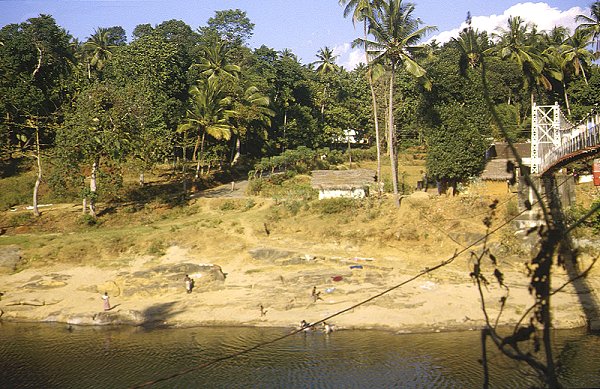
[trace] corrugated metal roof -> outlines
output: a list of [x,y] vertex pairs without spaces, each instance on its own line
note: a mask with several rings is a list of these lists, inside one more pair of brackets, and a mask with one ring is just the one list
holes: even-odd
[[375,171],[367,169],[355,169],[351,170],[318,170],[312,171],[312,179],[311,183],[313,188],[320,189],[349,189],[367,186],[375,183]]

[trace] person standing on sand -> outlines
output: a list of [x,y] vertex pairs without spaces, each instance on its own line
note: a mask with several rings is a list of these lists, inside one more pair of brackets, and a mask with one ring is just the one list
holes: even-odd
[[323,300],[320,296],[321,292],[317,290],[316,286],[314,286],[311,294],[314,304],[315,302],[316,304],[317,300]]
[[106,291],[103,296],[102,294],[103,304],[104,311],[106,311],[110,310],[110,306],[109,297]]
[[186,291],[188,294],[192,292],[193,285],[193,281],[186,273],[185,279],[184,277]]

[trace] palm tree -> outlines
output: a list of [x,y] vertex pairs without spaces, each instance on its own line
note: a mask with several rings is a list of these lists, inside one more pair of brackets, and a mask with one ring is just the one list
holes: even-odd
[[414,59],[415,54],[421,47],[415,45],[428,33],[436,28],[428,26],[420,28],[421,20],[413,17],[415,6],[409,2],[405,4],[400,0],[387,0],[378,4],[373,13],[366,15],[369,27],[369,33],[375,38],[371,40],[358,38],[357,43],[363,43],[367,48],[374,64],[386,64],[390,66],[388,114],[388,125],[389,153],[391,161],[392,179],[396,206],[400,205],[398,185],[397,160],[395,150],[395,133],[393,99],[396,70],[400,67],[412,76],[426,80],[425,86],[430,88],[430,84],[426,77],[426,72]]
[[590,42],[590,37],[589,33],[582,29],[578,29],[566,41],[562,46],[563,57],[577,76],[581,73],[587,86],[588,84],[588,80],[586,75],[585,68],[590,66],[595,57],[587,48]]
[[[493,35],[499,39],[496,49],[501,59],[512,61],[520,67],[525,78],[525,86],[530,92],[532,107],[534,102],[534,90],[536,85],[541,85],[548,90],[552,89],[552,84],[544,72],[546,64],[544,60],[536,48],[540,36],[531,25],[525,23],[521,17],[509,17],[507,29],[499,28],[499,34],[495,33]],[[554,74],[556,78],[559,75]]]
[[95,68],[100,75],[105,65],[112,57],[112,51],[116,46],[111,44],[110,30],[107,28],[98,27],[83,45],[85,49],[89,50],[88,67],[88,79],[91,79],[91,67]]
[[577,15],[575,19],[578,22],[583,22],[577,28],[577,30],[583,30],[585,35],[590,35],[595,42],[595,50],[594,54],[597,60],[600,56],[600,1],[598,0],[591,5],[590,10],[590,15]]
[[269,108],[270,104],[270,100],[268,96],[262,94],[258,88],[254,86],[250,86],[245,91],[241,99],[235,103],[235,116],[233,116],[236,125],[234,132],[237,136],[235,150],[235,154],[230,165],[235,165],[241,154],[241,137],[246,136],[250,128],[254,126],[259,126],[265,128],[271,126],[271,117],[275,116],[275,112]]
[[216,40],[213,44],[206,47],[204,47],[202,56],[199,64],[195,65],[199,67],[202,74],[210,79],[217,78],[230,78],[237,79],[242,69],[237,65],[230,63],[228,57],[229,48],[224,41]]
[[467,68],[472,69],[478,66],[483,59],[484,52],[488,45],[488,38],[485,32],[481,33],[477,30],[473,30],[471,26],[471,16],[468,12],[467,21],[467,27],[460,32],[458,37],[452,40],[456,45],[460,52],[459,66],[462,73],[465,73]]
[[576,76],[582,75],[585,83],[588,84],[585,68],[594,61],[594,56],[587,48],[590,42],[590,35],[584,30],[578,28],[573,35],[565,39],[559,45],[551,45],[544,51],[544,55],[548,58],[549,62],[553,62],[560,72],[562,77],[561,82],[568,115],[571,116],[570,106],[566,86],[566,78],[572,74]]
[[[317,56],[318,60],[312,63],[311,65],[318,65],[316,69],[317,74],[324,78],[329,74],[339,69],[335,62],[338,56],[333,54],[333,50],[326,46],[318,50]],[[321,113],[322,118],[324,114],[325,102],[327,98],[327,91],[329,83],[326,81],[324,86],[320,112]]]
[[298,57],[294,54],[292,50],[288,48],[286,48],[278,52],[280,59],[287,58],[292,59],[292,60],[297,62],[298,61]]
[[367,16],[372,14],[376,3],[379,3],[379,0],[339,0],[339,5],[346,5],[344,9],[344,17],[348,17],[352,13],[352,21],[355,26],[356,21],[363,21],[364,40],[365,63],[368,66],[366,74],[370,89],[374,122],[377,159],[377,177],[379,194],[381,195],[382,186],[381,169],[381,143],[380,139],[377,104],[372,69],[369,65],[369,58],[367,46],[368,31]]
[[317,56],[318,60],[312,63],[315,65],[318,65],[316,70],[318,74],[324,75],[336,71],[338,67],[335,62],[338,56],[333,54],[333,50],[326,46],[318,50]]
[[178,132],[182,132],[187,133],[192,131],[196,133],[196,142],[194,148],[194,161],[198,155],[197,161],[196,178],[200,175],[201,164],[204,158],[204,147],[206,134],[218,140],[230,140],[232,133],[232,127],[227,119],[236,113],[229,109],[231,102],[230,98],[225,96],[222,88],[214,78],[210,79],[198,81],[197,85],[192,86],[189,91],[190,97],[189,101],[190,107],[186,112],[186,116],[182,123],[178,126]]

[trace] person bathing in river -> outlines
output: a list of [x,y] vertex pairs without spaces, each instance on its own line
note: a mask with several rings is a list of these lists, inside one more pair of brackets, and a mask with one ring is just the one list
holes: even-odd
[[323,331],[325,334],[329,334],[334,331],[334,326],[329,324],[325,322],[322,323]]

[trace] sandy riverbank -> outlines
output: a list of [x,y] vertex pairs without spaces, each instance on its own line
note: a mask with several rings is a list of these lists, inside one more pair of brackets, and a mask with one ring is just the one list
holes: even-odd
[[[429,256],[428,260],[418,253],[405,253],[402,258],[386,255],[370,258],[351,256],[333,256],[272,247],[256,247],[241,252],[236,257],[216,258],[210,263],[220,267],[225,279],[219,280],[192,250],[172,245],[162,257],[139,257],[117,268],[61,265],[26,269],[18,273],[0,275],[2,321],[51,321],[85,325],[127,324],[138,325],[164,325],[177,327],[217,325],[292,327],[301,321],[315,322],[357,304],[409,279],[427,266],[432,266],[448,258]],[[469,278],[469,268],[466,257],[459,257],[451,264],[431,274],[417,279],[367,303],[328,320],[339,328],[354,329],[376,328],[396,331],[417,332],[476,329],[484,324],[478,290]],[[521,317],[532,300],[527,289],[528,279],[518,264],[507,263],[505,276],[510,289],[510,298],[499,323],[512,325]],[[571,328],[585,326],[586,320],[577,291],[571,285],[553,297],[555,328]],[[490,285],[486,297],[491,316],[495,318],[497,303],[503,291],[495,285]],[[183,277],[188,273],[196,280],[192,294],[185,293]],[[108,291],[112,307],[111,311],[103,312],[101,294]],[[599,287],[597,270],[588,279],[593,290]],[[320,293],[320,299],[314,302],[310,292],[315,285]],[[561,285],[566,278],[557,274],[554,284]]]

